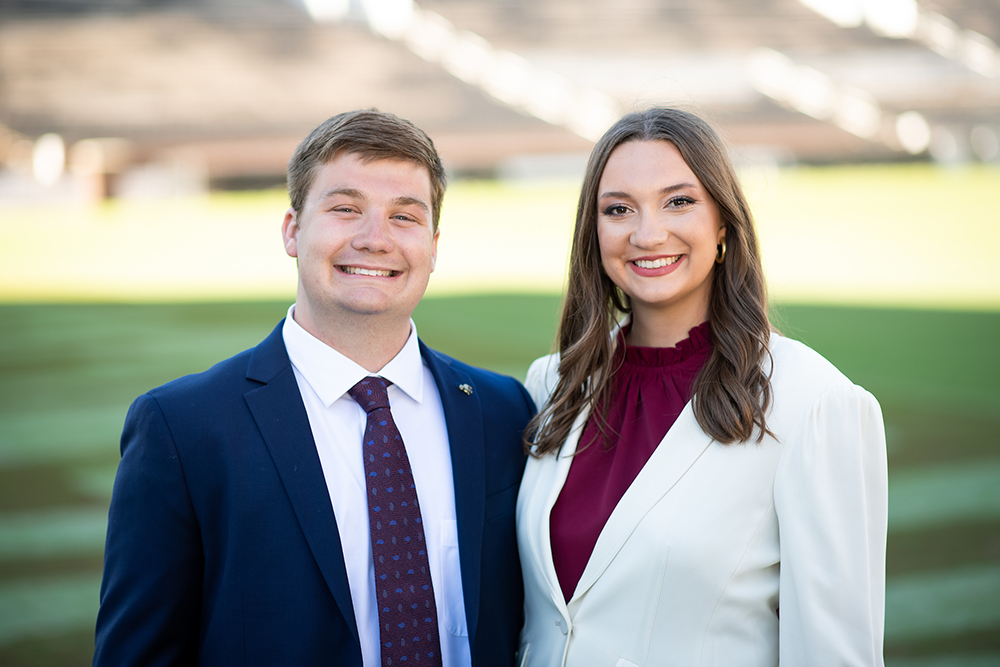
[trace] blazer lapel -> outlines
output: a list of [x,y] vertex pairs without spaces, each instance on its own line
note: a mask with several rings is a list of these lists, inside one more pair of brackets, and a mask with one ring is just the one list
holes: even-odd
[[688,403],[617,505],[601,532],[572,598],[571,603],[585,593],[605,571],[638,525],[654,505],[667,494],[710,446],[713,440],[701,430],[694,416],[691,402]]
[[[534,511],[540,513],[539,517],[527,519],[528,525],[537,526],[537,531],[531,531],[531,546],[536,565],[543,572],[553,601],[561,608],[565,609],[565,601],[555,568],[552,552],[551,533],[551,512],[559,496],[567,478],[583,429],[589,417],[589,410],[583,410],[577,417],[567,439],[558,453],[544,457],[536,464],[545,468],[538,473],[533,495],[539,502]],[[532,502],[527,507],[531,507],[536,504]]]
[[[431,371],[438,389],[446,422],[452,463],[459,544],[459,552],[466,618],[470,642],[474,641],[478,619],[482,550],[485,510],[485,440],[483,426],[482,407],[472,379],[466,374],[454,368],[450,359],[429,348],[420,341],[421,355]],[[471,395],[459,388],[462,384],[472,388]]]
[[267,446],[310,548],[343,616],[360,646],[342,548],[331,501],[303,402],[282,338],[282,323],[252,352],[246,378],[265,384],[246,393],[244,397]]

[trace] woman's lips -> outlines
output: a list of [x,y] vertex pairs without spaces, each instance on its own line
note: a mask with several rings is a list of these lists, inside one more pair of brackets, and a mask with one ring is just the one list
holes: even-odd
[[665,275],[670,273],[677,269],[686,255],[682,255],[665,256],[650,258],[640,258],[632,260],[628,262],[633,272],[640,276],[647,277],[652,277]]

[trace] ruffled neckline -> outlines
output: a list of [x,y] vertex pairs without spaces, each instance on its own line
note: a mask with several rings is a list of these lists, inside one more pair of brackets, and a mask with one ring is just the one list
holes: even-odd
[[688,337],[680,341],[673,347],[666,348],[656,347],[630,346],[625,343],[626,328],[619,333],[619,355],[623,350],[622,366],[630,369],[641,370],[652,368],[660,369],[682,363],[711,347],[712,339],[710,322],[706,321],[689,330]]

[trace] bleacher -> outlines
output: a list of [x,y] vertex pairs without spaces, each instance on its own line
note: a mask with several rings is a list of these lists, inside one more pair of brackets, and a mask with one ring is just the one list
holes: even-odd
[[[372,105],[408,117],[432,134],[453,170],[488,173],[518,155],[576,153],[588,150],[589,142],[561,124],[552,124],[503,103],[413,53],[405,42],[373,33],[362,19],[358,0],[344,21],[317,24],[294,0],[166,0],[101,0],[85,3],[68,0],[11,0],[0,6],[0,123],[27,139],[55,131],[70,143],[90,137],[121,137],[133,143],[133,160],[160,160],[197,153],[215,180],[278,176],[294,144],[322,119],[342,110]],[[1000,131],[1000,76],[986,77],[916,41],[881,36],[867,26],[841,28],[797,0],[475,0],[423,0],[417,5],[450,21],[455,30],[476,33],[495,48],[511,52],[576,84],[611,96],[622,110],[653,104],[683,104],[713,117],[735,144],[769,151],[780,158],[819,162],[907,159],[892,135],[891,120],[913,110],[966,143],[973,126]],[[747,56],[763,47],[875,99],[884,117],[878,133],[862,138],[825,119],[813,118],[754,87],[747,73]],[[1000,9],[994,0],[943,0],[921,8],[950,18],[959,27],[1000,42]],[[967,146],[955,155],[975,158]]]

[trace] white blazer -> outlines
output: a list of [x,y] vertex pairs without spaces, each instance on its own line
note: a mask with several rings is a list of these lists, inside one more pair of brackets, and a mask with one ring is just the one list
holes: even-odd
[[[872,395],[849,381],[834,366],[807,346],[775,334],[771,338],[773,402],[766,422],[777,437],[722,446],[700,429],[689,402],[618,504],[601,533],[571,600],[566,604],[552,561],[549,514],[564,484],[587,414],[581,414],[560,453],[529,460],[517,502],[517,533],[524,576],[526,621],[521,636],[519,664],[534,667],[607,667],[662,666],[697,667],[882,666],[887,488],[886,448],[880,407]],[[552,354],[533,363],[525,384],[538,406],[543,405],[557,382],[558,356]]]

